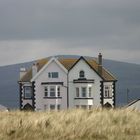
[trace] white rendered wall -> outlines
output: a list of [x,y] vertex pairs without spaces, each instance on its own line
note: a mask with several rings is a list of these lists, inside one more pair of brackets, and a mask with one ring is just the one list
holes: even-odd
[[[102,81],[102,80],[93,69],[91,69],[87,63],[83,60],[82,59],[70,70],[69,75],[69,107],[72,108],[77,104],[82,105],[82,104],[85,105],[89,105],[93,104],[93,107],[97,107],[101,106],[100,103],[100,85],[101,85],[100,81]],[[92,85],[92,95],[93,99],[91,102],[91,99],[83,99],[85,100],[81,99],[75,100],[75,96],[76,90],[75,92],[75,87],[80,86],[87,86],[87,83],[73,83],[74,78],[75,79],[78,79],[79,77],[79,73],[82,69],[85,73],[85,78],[88,79],[94,79],[94,83],[90,84]]]
[[[40,75],[36,78],[35,83],[35,104],[36,102],[35,107],[36,109],[34,110],[44,110],[44,105],[56,104],[57,103],[61,104],[61,109],[66,109],[67,107],[67,75],[65,71],[64,73],[64,70],[54,61],[53,60]],[[48,99],[44,98],[44,86],[46,85],[41,85],[42,82],[64,82],[63,85],[64,86],[60,85],[59,84],[60,88],[60,96],[63,98],[61,99]],[[59,73],[59,77],[57,78],[48,78],[48,72],[57,72]]]
[[[104,87],[107,86],[111,86],[112,88],[111,92],[112,96],[112,98],[103,98],[103,105],[107,103],[107,102],[111,104],[113,108],[113,95],[114,97],[113,92],[114,92],[113,89],[114,91],[113,86],[113,82],[104,82]],[[104,97],[104,92],[103,95]]]

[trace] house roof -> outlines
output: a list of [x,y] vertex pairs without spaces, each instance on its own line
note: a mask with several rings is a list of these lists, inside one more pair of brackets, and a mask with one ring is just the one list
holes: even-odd
[[7,110],[7,107],[4,106],[0,104],[0,111],[3,110]]
[[[75,64],[78,63],[79,60],[82,59],[98,74],[104,81],[116,81],[116,78],[108,71],[103,67],[102,69],[102,73],[100,74],[98,70],[98,64],[93,58],[89,58],[81,57],[79,58],[57,58],[57,59],[68,71],[73,67],[74,67]],[[30,82],[30,81],[32,77],[32,69],[30,68],[27,72],[20,80],[20,81],[25,82]],[[48,62],[50,58],[45,58],[37,61],[38,65],[38,71],[40,71],[43,66],[48,63]]]
[[140,99],[135,99],[137,100],[134,100],[125,106],[128,107],[134,104],[139,101],[140,101]]

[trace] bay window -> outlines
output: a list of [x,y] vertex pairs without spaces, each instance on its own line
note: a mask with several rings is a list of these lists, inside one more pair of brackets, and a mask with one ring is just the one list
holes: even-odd
[[56,96],[55,91],[55,86],[51,86],[50,89],[50,97],[55,97]]
[[92,89],[93,88],[89,87],[88,90],[89,97],[91,97],[91,93]]
[[78,98],[91,98],[92,96],[92,87],[91,86],[89,87],[76,87],[75,90],[75,97]]
[[79,97],[79,89],[80,88],[76,87],[76,97]]
[[60,97],[60,92],[61,94],[60,87],[61,86],[45,86],[44,89],[44,97]]
[[58,85],[57,90],[57,96],[60,97],[60,87]]
[[24,86],[24,97],[25,99],[29,99],[32,98],[32,87],[30,86]]
[[82,97],[86,97],[87,96],[86,93],[87,95],[86,88],[87,87],[82,87],[81,89],[81,93]]
[[45,87],[44,89],[45,97],[48,97],[48,87]]
[[112,97],[112,86],[108,85],[105,85],[104,88],[104,97],[108,98]]

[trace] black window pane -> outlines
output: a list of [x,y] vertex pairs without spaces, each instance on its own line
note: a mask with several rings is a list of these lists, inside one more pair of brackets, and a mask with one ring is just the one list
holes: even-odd
[[80,71],[79,76],[80,78],[84,78],[85,76],[85,75],[84,71]]
[[58,78],[58,72],[52,72],[52,78]]
[[50,96],[53,97],[55,96],[55,87],[50,87]]

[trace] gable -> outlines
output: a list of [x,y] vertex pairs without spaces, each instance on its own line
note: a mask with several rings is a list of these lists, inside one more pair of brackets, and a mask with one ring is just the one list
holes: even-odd
[[35,79],[39,77],[37,76],[39,76],[48,69],[49,69],[50,72],[63,71],[65,73],[67,73],[67,69],[55,58],[51,58],[53,59],[50,59],[48,63],[45,64],[42,68],[31,80],[31,82],[35,80],[37,80]]
[[82,58],[81,59],[80,58],[69,71],[70,77],[70,79],[79,79],[79,75],[80,71],[84,71],[85,75],[85,78],[90,79],[97,79],[102,80],[102,79],[90,65]]
[[[75,68],[75,64],[76,66],[78,62],[82,59],[87,65],[89,67],[100,77],[105,81],[117,81],[115,77],[108,71],[103,67],[102,68],[102,74],[99,73],[98,68],[98,63],[92,58],[85,57],[87,58],[82,57],[78,58],[80,59],[76,58],[61,58],[55,59],[55,60],[60,67],[66,72],[68,71],[72,71],[70,70],[73,69],[74,66]],[[46,58],[39,60],[36,62],[39,64],[39,68],[38,72],[39,74],[41,70],[42,72],[42,68],[43,70],[45,66],[46,68],[49,62],[50,64],[50,61],[52,61],[52,59]],[[31,81],[32,78],[33,80],[32,76],[32,68],[30,68],[27,72],[27,73],[19,80],[23,82],[27,82]]]

